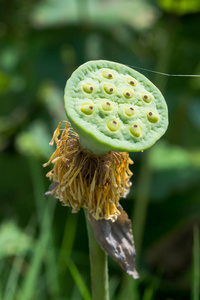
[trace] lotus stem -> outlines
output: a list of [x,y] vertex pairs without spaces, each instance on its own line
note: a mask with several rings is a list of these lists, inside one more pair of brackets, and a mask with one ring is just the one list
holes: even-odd
[[91,276],[91,278],[92,300],[109,300],[109,290],[108,275],[108,271],[107,256],[96,241],[93,231],[89,223],[88,218],[87,212],[85,210],[85,215],[87,227],[89,243],[90,260]]

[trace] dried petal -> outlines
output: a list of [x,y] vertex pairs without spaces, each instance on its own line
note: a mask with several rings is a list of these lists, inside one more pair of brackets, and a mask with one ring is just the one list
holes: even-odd
[[128,217],[127,213],[123,209],[121,206],[116,207],[121,213],[115,222],[113,222],[110,220],[97,220],[90,214],[88,215],[90,224],[93,229],[95,237],[97,241],[103,250],[113,259],[118,262],[119,265],[130,275],[136,279],[140,277],[136,270],[135,265],[135,259],[136,253],[133,240],[132,227],[131,221]]

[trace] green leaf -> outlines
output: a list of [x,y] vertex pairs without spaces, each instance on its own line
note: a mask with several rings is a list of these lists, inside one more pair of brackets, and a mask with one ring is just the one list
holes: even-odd
[[18,255],[22,254],[27,251],[31,250],[33,242],[31,238],[20,230],[14,222],[10,221],[2,224],[0,228],[0,258],[13,255]]
[[91,300],[91,297],[86,285],[78,269],[73,261],[71,260],[69,265],[69,269],[72,276],[84,300]]
[[200,11],[200,4],[199,0],[164,0],[160,0],[158,1],[160,5],[165,11],[178,14],[179,15],[187,14],[192,13],[196,13]]
[[158,16],[157,9],[146,1],[130,1],[126,0],[122,1],[116,1],[114,5],[112,1],[79,1],[69,0],[66,2],[65,0],[55,1],[51,0],[47,0],[38,4],[33,11],[31,15],[31,23],[36,27],[46,27],[80,22],[81,21],[93,22],[97,24],[109,25],[113,25],[119,22],[122,22],[138,29],[142,29],[150,26],[154,23]]
[[35,122],[31,124],[31,126],[28,130],[21,133],[17,136],[16,141],[16,147],[18,151],[25,155],[30,155],[36,157],[43,157],[47,158],[51,155],[51,151],[52,151],[48,144],[51,139],[48,129],[42,121],[38,120],[35,121]]
[[152,169],[157,171],[162,170],[179,169],[183,169],[189,167],[191,164],[190,154],[187,151],[180,147],[171,145],[164,142],[159,142],[151,149],[150,154],[150,162]]

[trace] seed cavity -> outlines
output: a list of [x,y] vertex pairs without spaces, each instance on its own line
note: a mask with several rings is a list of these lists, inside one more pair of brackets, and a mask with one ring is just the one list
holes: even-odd
[[157,123],[159,119],[158,115],[154,113],[151,111],[147,113],[147,118],[149,122],[153,123]]
[[142,93],[142,98],[146,103],[150,103],[152,100],[152,95],[148,93]]
[[81,108],[80,108],[83,113],[87,115],[91,115],[94,111],[94,107],[90,104],[86,103],[82,105]]
[[113,79],[115,77],[114,73],[109,70],[104,70],[102,73],[102,77],[109,79]]
[[137,85],[137,81],[133,78],[129,77],[128,76],[127,81],[131,86],[136,86]]
[[104,87],[104,91],[108,94],[113,94],[115,90],[114,87],[108,84],[105,84]]
[[83,84],[82,87],[84,91],[85,92],[91,94],[93,92],[94,88],[91,84],[87,83],[85,84]]
[[110,111],[114,108],[113,107],[112,103],[108,102],[109,101],[105,101],[101,103],[101,106],[104,111]]
[[113,120],[112,120],[108,122],[107,125],[108,129],[113,132],[117,131],[119,128],[119,123],[117,121]]
[[133,98],[134,94],[134,92],[133,91],[129,89],[125,89],[123,92],[123,94],[126,98],[131,99],[129,98]]
[[130,131],[132,135],[136,137],[140,137],[142,133],[142,130],[140,126],[136,124],[134,124],[130,127]]
[[125,108],[125,114],[130,117],[134,115],[135,113],[135,111],[133,107],[128,106],[126,107]]

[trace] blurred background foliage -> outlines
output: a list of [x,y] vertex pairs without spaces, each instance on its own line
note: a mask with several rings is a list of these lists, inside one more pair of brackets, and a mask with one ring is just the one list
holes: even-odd
[[[65,83],[72,73],[80,64],[93,59],[106,59],[137,67],[173,74],[200,74],[200,0],[60,0],[9,0],[0,0],[0,152],[0,195],[1,199],[0,220],[0,299],[6,300],[53,299],[57,300],[68,299],[73,300],[90,299],[90,279],[87,235],[83,212],[72,215],[70,208],[63,208],[54,198],[44,199],[43,194],[48,188],[49,183],[45,176],[46,171],[42,167],[42,163],[46,162],[53,150],[48,144],[59,121],[66,119],[63,106],[63,94]],[[200,191],[200,77],[171,77],[143,70],[139,70],[160,88],[168,102],[170,124],[166,135],[150,149],[142,153],[130,154],[134,161],[131,193],[121,203],[132,219],[137,253],[137,266],[141,279],[135,281],[124,274],[115,262],[109,260],[110,286],[111,299],[157,300],[198,299],[199,261]]]

